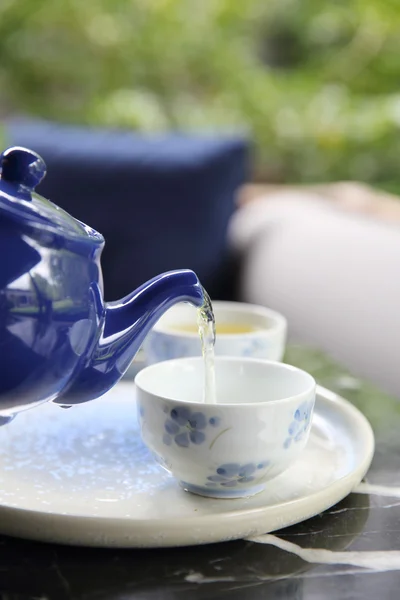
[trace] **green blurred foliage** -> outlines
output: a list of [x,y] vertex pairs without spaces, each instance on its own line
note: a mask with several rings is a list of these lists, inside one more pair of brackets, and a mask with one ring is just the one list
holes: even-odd
[[357,179],[390,187],[399,185],[398,158],[400,151],[400,13],[398,0],[333,0],[326,2],[315,0],[0,0],[0,106],[3,114],[25,113],[66,122],[126,127],[147,132],[171,128],[248,131],[255,141],[256,174],[265,179],[280,181],[310,181]]

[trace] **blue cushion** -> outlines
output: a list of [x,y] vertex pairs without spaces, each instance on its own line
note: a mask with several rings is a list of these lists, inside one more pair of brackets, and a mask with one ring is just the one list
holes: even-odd
[[66,126],[42,121],[10,121],[7,126],[9,145],[27,146],[42,155],[48,165],[48,174],[37,190],[42,194],[103,234],[107,242],[102,259],[106,300],[120,298],[148,279],[163,271],[178,268],[192,268],[196,273],[213,298],[224,296],[220,286],[224,279],[227,261],[226,233],[228,221],[234,209],[235,193],[247,176],[248,143],[245,138],[173,133],[147,136],[125,131]]

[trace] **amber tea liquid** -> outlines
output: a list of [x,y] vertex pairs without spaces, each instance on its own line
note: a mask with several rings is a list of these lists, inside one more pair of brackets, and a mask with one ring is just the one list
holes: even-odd
[[[216,324],[216,333],[226,335],[234,335],[250,333],[261,330],[260,328],[247,323],[225,322],[227,323],[220,323]],[[195,325],[189,324],[177,324],[170,327],[177,331],[189,333],[197,333],[198,329]]]

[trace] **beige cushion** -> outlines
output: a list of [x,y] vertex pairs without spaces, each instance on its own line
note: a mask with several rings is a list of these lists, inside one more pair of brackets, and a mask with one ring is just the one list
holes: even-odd
[[317,192],[291,190],[268,195],[268,202],[257,201],[244,204],[232,219],[230,230],[231,244],[243,254],[244,266],[241,279],[241,296],[243,300],[261,304],[280,311],[288,318],[290,339],[318,346],[349,367],[354,373],[369,379],[388,391],[400,395],[400,228],[398,224],[343,210],[338,205],[322,201]]

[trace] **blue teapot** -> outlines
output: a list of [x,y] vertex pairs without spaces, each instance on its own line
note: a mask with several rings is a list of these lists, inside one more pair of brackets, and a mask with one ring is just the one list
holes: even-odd
[[104,303],[100,259],[105,240],[101,235],[33,191],[46,174],[46,165],[39,155],[25,148],[14,147],[5,151],[0,158],[1,173],[0,184],[0,423],[6,423],[20,411],[47,401],[53,401],[65,407],[93,399],[107,392],[125,373],[148,332],[163,313],[175,303],[185,301],[197,306],[204,305],[206,295],[195,273],[189,270],[176,270],[159,275],[119,301]]

